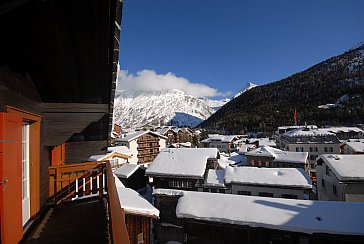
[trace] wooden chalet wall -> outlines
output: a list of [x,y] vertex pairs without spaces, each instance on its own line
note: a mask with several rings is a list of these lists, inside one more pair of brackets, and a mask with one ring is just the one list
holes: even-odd
[[1,31],[0,46],[0,112],[9,112],[9,107],[24,114],[37,117],[40,129],[40,145],[36,152],[39,158],[38,187],[40,192],[37,196],[40,207],[44,206],[48,197],[48,168],[52,161],[52,149],[65,143],[65,161],[72,162],[85,161],[91,155],[108,146],[108,137],[111,121],[118,59],[122,1],[116,0],[103,1],[95,0],[60,0],[26,1],[9,0],[0,3],[0,27]]
[[154,135],[149,134],[145,134],[145,135],[140,136],[138,140],[137,139],[138,146],[137,151],[138,149],[138,163],[142,164],[144,163],[148,163],[153,161],[159,153],[159,146],[160,148],[159,141],[159,137]]
[[129,236],[130,241],[131,243],[142,244],[148,244],[152,243],[151,236],[150,237],[151,231],[151,218],[143,216],[128,214],[125,215],[126,224]]

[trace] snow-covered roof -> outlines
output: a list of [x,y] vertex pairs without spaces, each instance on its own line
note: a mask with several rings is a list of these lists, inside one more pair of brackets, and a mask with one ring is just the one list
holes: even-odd
[[229,143],[233,141],[233,140],[237,138],[237,136],[235,135],[225,135],[213,134],[209,134],[207,139],[201,141],[202,143],[219,142],[224,142]]
[[159,216],[159,210],[156,208],[135,191],[129,188],[117,187],[117,191],[121,207],[122,208],[124,209],[126,214],[130,214],[141,215],[150,217],[154,218],[158,218]]
[[267,146],[276,147],[276,142],[273,140],[269,138],[258,138],[259,144],[259,146]]
[[258,185],[263,186],[276,186],[302,188],[312,188],[312,183],[309,177],[306,172],[302,169],[296,168],[268,168],[246,167],[236,167],[234,168],[229,166],[225,168],[225,183],[228,184]]
[[182,190],[169,189],[159,188],[158,188],[153,190],[153,195],[157,195],[174,196],[182,196],[183,192]]
[[313,129],[302,127],[287,132],[283,134],[283,135],[291,137],[300,136],[320,136],[331,135],[335,135],[334,133],[329,131],[329,130],[318,128],[320,129]]
[[215,159],[219,157],[219,153],[218,149],[214,148],[168,148],[162,150],[153,161],[149,166],[146,172],[147,175],[156,176],[158,175],[163,176],[182,177],[203,178],[207,162],[207,159],[211,158],[215,158]]
[[164,134],[170,130],[174,132],[175,132],[172,127],[164,127],[166,128],[161,128],[156,130],[155,132],[161,134],[162,135],[166,135]]
[[117,142],[129,142],[135,139],[136,139],[141,136],[149,133],[150,134],[160,137],[164,139],[166,139],[168,138],[158,133],[152,131],[146,130],[147,131],[142,130],[126,135],[125,137],[119,138],[116,139]]
[[107,160],[107,158],[111,157],[115,157],[130,158],[131,156],[126,154],[115,152],[117,151],[114,151],[106,154],[98,155],[93,155],[86,161],[100,161]]
[[245,154],[253,149],[254,149],[257,147],[253,144],[244,144],[244,145],[240,147],[238,151],[240,155],[241,154]]
[[[297,200],[278,198],[271,198],[251,196],[245,196],[229,194],[223,194],[200,192],[190,192],[184,191],[183,196],[179,198],[176,210],[176,214],[178,218],[185,218],[220,223],[224,223],[255,227],[260,227],[288,231],[307,233],[323,233],[353,235],[364,235],[364,203],[324,201]],[[242,205],[246,211],[241,211]]]
[[325,154],[320,156],[317,160],[322,159],[329,167],[340,181],[364,181],[364,155],[343,155]]
[[262,146],[258,148],[250,151],[245,154],[247,156],[251,156],[260,157],[258,156],[265,157],[269,157],[274,158],[273,161],[278,162],[287,162],[294,163],[307,164],[308,152],[298,152],[282,151],[282,150],[267,146]]
[[333,133],[346,132],[344,133],[353,132],[359,132],[364,133],[364,131],[361,129],[357,127],[330,127],[326,128],[320,128],[319,130],[323,131],[327,131]]
[[115,172],[113,173],[117,176],[121,178],[129,178],[139,167],[139,165],[126,163],[121,166],[122,167],[117,168]]
[[109,152],[116,152],[122,154],[129,155],[127,156],[132,156],[132,153],[128,147],[124,146],[116,146],[112,147],[108,147],[107,150]]
[[[220,153],[220,158],[218,161],[219,164],[222,165],[245,165],[247,164],[247,160],[246,156],[238,154],[239,153],[233,152],[229,154],[225,153]],[[224,166],[223,168],[225,168]]]
[[299,125],[295,126],[297,125],[292,125],[294,126],[282,126],[278,127],[278,130],[281,130],[294,129],[306,127],[314,129],[315,129],[319,128],[315,125],[297,126]]
[[109,155],[104,154],[102,155],[92,155],[87,161],[91,162],[100,161],[101,161]]
[[224,181],[225,174],[225,170],[217,170],[209,169],[207,176],[204,183],[205,186],[212,186],[223,187],[225,186]]
[[349,140],[351,141],[347,141],[345,144],[353,150],[353,151],[358,153],[359,152],[364,153],[364,140]]

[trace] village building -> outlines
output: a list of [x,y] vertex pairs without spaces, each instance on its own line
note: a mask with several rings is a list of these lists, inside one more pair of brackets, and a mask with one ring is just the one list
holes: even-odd
[[152,131],[145,131],[141,130],[130,134],[124,137],[116,139],[117,146],[125,146],[129,148],[132,154],[132,158],[129,161],[129,163],[136,164],[147,164],[153,161],[162,149],[166,147],[167,137],[164,136]]
[[320,128],[321,131],[326,131],[332,133],[333,133],[337,136],[339,140],[358,139],[364,139],[364,131],[361,129],[357,127],[328,127],[326,128]]
[[160,128],[155,130],[155,132],[160,134],[166,137],[167,137],[166,145],[170,145],[179,142],[178,133],[174,127],[163,127],[165,128]]
[[138,190],[144,187],[146,187],[147,181],[147,177],[145,176],[145,172],[146,168],[140,165],[132,164],[124,164],[118,168],[114,171],[114,173],[123,184],[125,187],[133,189],[137,191]]
[[245,167],[225,167],[225,178],[224,182],[231,190],[231,194],[268,197],[298,199],[308,199],[308,194],[312,188],[312,183],[306,172],[302,169],[288,168],[267,168]]
[[341,145],[341,153],[344,154],[364,154],[364,139],[349,139]]
[[203,184],[205,175],[208,169],[215,169],[218,167],[219,151],[215,148],[168,148],[161,151],[159,154],[149,166],[146,172],[147,176],[153,177],[153,183],[155,188],[183,189],[186,190],[197,190],[198,186]]
[[202,140],[201,142],[204,148],[216,148],[220,151],[222,152],[226,152],[237,151],[236,146],[234,143],[234,141],[238,139],[238,137],[234,135],[225,135],[213,134],[209,134],[207,139]]
[[279,147],[285,150],[293,152],[308,152],[308,157],[310,165],[310,174],[312,177],[316,177],[316,172],[315,165],[317,157],[322,154],[328,153],[332,153],[336,154],[340,153],[340,147],[341,143],[336,135],[336,134],[325,129],[314,129],[307,127],[303,127],[286,132],[277,138],[277,143]]
[[309,173],[310,171],[310,165],[308,162],[308,152],[296,152],[284,151],[268,146],[262,146],[258,148],[245,153],[249,166],[258,167],[281,168],[300,168],[304,170]]
[[115,151],[106,154],[94,155],[93,155],[86,161],[92,162],[96,162],[96,161],[100,162],[104,162],[106,161],[110,162],[112,169],[114,170],[122,165],[126,163],[128,163],[128,161],[131,157],[130,155],[124,154]]
[[176,207],[176,215],[182,223],[186,243],[215,243],[219,244],[230,243],[342,243],[364,243],[364,220],[363,216],[364,210],[364,203],[342,203],[322,201],[298,200],[274,198],[268,198],[249,196],[242,196],[227,194],[219,194],[200,192],[182,192]]
[[275,135],[279,135],[278,136],[283,134],[292,130],[294,130],[304,127],[312,129],[316,129],[319,128],[315,125],[305,125],[303,126],[294,125],[290,126],[282,126],[278,127],[277,131],[275,131]]
[[337,201],[354,202],[364,202],[364,155],[348,155],[326,154],[319,157],[317,161],[317,182],[318,196],[319,200]]
[[159,210],[152,205],[134,190],[126,187],[116,179],[115,179],[117,187],[117,192],[120,203],[120,207],[124,209],[125,213],[125,220],[128,233],[130,241],[130,243],[143,244],[148,244],[153,243],[154,237],[152,228],[154,220],[159,218]]
[[168,241],[180,243],[184,243],[184,235],[182,227],[182,221],[176,217],[176,207],[179,199],[182,195],[182,190],[165,189],[159,188],[153,190],[153,196],[155,200],[154,204],[156,208],[160,210],[160,217],[157,222],[155,222],[156,233],[156,237],[160,243],[168,243]]
[[213,169],[209,169],[204,181],[204,184],[198,188],[198,191],[208,192],[217,193],[223,193],[223,194],[227,193],[231,193],[231,188],[227,187],[226,186],[224,182],[225,178],[225,170],[221,169],[216,169],[218,170]]
[[176,131],[178,135],[177,138],[177,143],[185,143],[189,142],[191,143],[193,142],[193,138],[194,134],[192,130],[189,128],[177,128]]

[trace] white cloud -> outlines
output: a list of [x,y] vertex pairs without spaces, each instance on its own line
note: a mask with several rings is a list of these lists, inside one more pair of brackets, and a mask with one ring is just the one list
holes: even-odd
[[183,77],[179,77],[172,73],[161,74],[157,74],[154,70],[144,70],[140,71],[135,74],[130,73],[124,70],[120,70],[118,75],[118,79],[117,90],[140,91],[164,91],[173,89],[177,89],[181,90],[187,94],[191,95],[195,97],[200,97],[227,96],[231,93],[224,93],[220,92],[216,89],[201,83],[192,83],[187,79]]

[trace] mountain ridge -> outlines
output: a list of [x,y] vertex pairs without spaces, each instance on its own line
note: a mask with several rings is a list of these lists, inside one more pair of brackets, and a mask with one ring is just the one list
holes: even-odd
[[[211,130],[215,130],[232,132],[247,131],[265,131],[272,132],[277,126],[293,124],[293,113],[296,108],[298,112],[298,118],[300,123],[315,123],[319,125],[331,125],[364,123],[364,109],[363,105],[364,89],[364,44],[342,54],[328,59],[317,64],[303,71],[292,75],[286,78],[251,89],[232,100],[201,124],[201,127]],[[342,106],[338,106],[327,109],[318,107],[321,105],[336,103],[340,98],[347,94],[349,98],[341,103]]]

